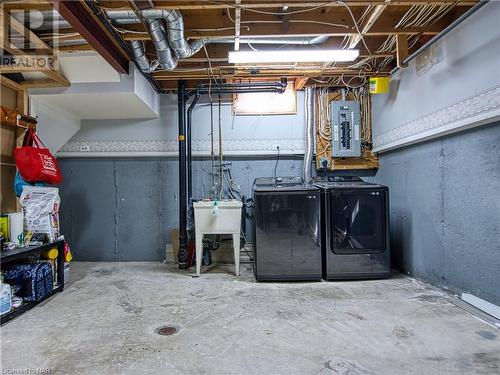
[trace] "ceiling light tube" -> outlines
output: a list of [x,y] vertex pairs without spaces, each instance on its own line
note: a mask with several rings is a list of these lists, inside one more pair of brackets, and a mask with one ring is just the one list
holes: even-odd
[[273,63],[296,62],[331,62],[354,61],[359,55],[359,50],[340,49],[332,50],[309,50],[285,50],[263,51],[230,51],[228,57],[229,63],[239,64],[252,63]]

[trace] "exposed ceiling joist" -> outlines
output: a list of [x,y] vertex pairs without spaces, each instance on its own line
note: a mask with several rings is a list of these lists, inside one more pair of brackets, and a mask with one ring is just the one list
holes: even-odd
[[[333,13],[310,12],[283,18],[279,16],[266,14],[246,13],[241,15],[239,37],[273,37],[318,36],[322,35],[341,36],[350,35],[354,37],[359,35],[348,12],[344,10]],[[235,22],[233,14],[224,13],[205,15],[201,12],[197,14],[185,14],[184,19],[185,33],[187,38],[202,38],[235,37]],[[436,35],[449,23],[444,19],[430,26],[394,29],[394,25],[399,21],[401,14],[389,14],[381,18],[377,23],[375,19],[363,33],[366,37],[402,34],[413,34]],[[125,40],[149,40],[149,34],[139,25],[135,25],[135,30],[120,26],[120,30]],[[286,33],[282,30],[286,23]]]
[[[282,1],[276,0],[119,0],[49,0],[70,24],[74,23],[67,14],[63,14],[63,8],[79,7],[82,13],[72,12],[81,23],[88,24],[91,19],[97,26],[84,29],[63,29],[55,36],[51,33],[34,31],[45,44],[51,44],[56,37],[61,44],[57,51],[76,51],[95,50],[121,73],[128,67],[128,49],[123,45],[122,41],[143,40],[146,56],[151,62],[158,57],[144,25],[139,23],[115,25],[115,30],[104,24],[102,15],[107,9],[131,10],[140,16],[140,10],[153,8],[181,10],[184,23],[185,37],[189,39],[200,39],[223,38],[227,41],[213,42],[189,58],[181,59],[175,71],[158,71],[150,76],[165,88],[179,79],[186,79],[189,83],[208,82],[210,63],[216,76],[224,80],[241,79],[246,80],[271,79],[287,77],[299,88],[311,82],[330,82],[330,78],[351,77],[362,75],[385,75],[430,37],[436,35],[478,1],[432,0],[347,0],[340,2],[293,0]],[[339,63],[312,64],[278,68],[268,65],[250,67],[229,64],[227,58],[229,50],[256,48],[260,50],[283,48],[297,49],[318,48],[326,49],[349,48],[359,49],[361,55],[349,64]],[[443,16],[436,16],[434,22],[408,22],[395,29],[412,5],[419,5],[425,14],[431,15],[441,8],[430,5],[447,5]],[[268,45],[251,42],[251,46],[246,45],[249,38],[279,39],[277,38],[304,38],[298,44],[284,45],[296,41]],[[48,0],[17,1],[20,9],[42,9],[49,4]],[[311,46],[307,40],[317,36],[329,36]],[[14,72],[15,67],[2,67],[0,72]],[[24,86],[36,87],[41,82],[29,81]],[[17,71],[30,71],[30,68],[18,68]],[[9,49],[16,47],[2,41]],[[23,50],[14,52],[19,56],[23,55]],[[418,27],[403,27],[411,25],[421,25]],[[105,37],[107,42],[98,39]],[[357,28],[353,19],[359,23]]]
[[77,44],[71,45],[59,46],[58,49],[61,52],[78,52],[91,51],[95,51],[95,49],[91,46],[89,44],[85,43],[86,44]]
[[52,6],[48,0],[30,0],[25,2],[21,2],[16,0],[12,1],[13,0],[5,0],[2,5],[4,9],[8,11],[13,10],[33,10],[44,11],[51,10]]
[[376,5],[371,12],[367,20],[360,30],[360,33],[357,34],[352,38],[348,48],[351,49],[355,48],[359,42],[360,42],[364,35],[366,35],[374,24],[379,18],[382,14],[385,9],[386,9],[387,5]]
[[136,9],[139,10],[151,9],[154,8],[154,4],[152,0],[128,0],[128,2],[131,6],[131,7]]
[[5,19],[3,20],[8,20],[8,25],[11,30],[15,31],[28,40],[30,49],[45,50],[49,53],[52,53],[52,48],[37,36],[34,32],[27,28],[20,22],[15,18],[11,16],[7,13],[0,7],[0,18]]
[[399,68],[403,68],[405,66],[404,61],[408,56],[409,55],[408,48],[408,39],[406,36],[402,35],[398,35],[396,42],[397,58],[397,65]]
[[63,87],[68,87],[71,85],[69,81],[67,79],[57,72],[53,70],[45,70],[41,72],[47,76],[47,77],[51,79],[56,83],[59,84],[56,86]]
[[48,66],[43,66],[23,65],[19,65],[13,64],[11,65],[0,65],[0,74],[18,73],[29,72],[39,72],[52,69]]
[[237,51],[239,50],[240,44],[241,21],[241,8],[237,7],[241,4],[241,0],[235,0],[236,5],[235,14],[235,27],[234,25],[235,30],[234,45],[234,50]]
[[[206,44],[206,48],[208,56],[212,62],[228,62],[228,52],[233,48],[232,44],[214,44]],[[327,49],[335,49],[339,48],[340,41],[331,39],[333,40],[328,40],[318,46],[307,45],[299,46],[289,46],[290,49],[294,47],[302,49],[309,49],[313,50],[319,47]],[[383,58],[395,55],[392,53],[376,53],[374,52],[370,55],[368,51],[361,45],[359,46],[360,54],[359,58],[363,58],[371,56],[377,58]],[[207,62],[207,57],[204,50],[203,49],[188,59],[181,59],[180,62]],[[252,45],[259,50],[273,49],[277,46],[271,46],[257,45]],[[369,48],[374,51],[378,45],[368,43]],[[242,44],[241,49],[248,49],[248,46]]]
[[35,80],[31,81],[23,81],[20,85],[23,90],[37,88],[41,88],[60,87],[64,87],[69,85],[69,83],[67,84],[51,80]]
[[298,91],[302,89],[303,89],[309,78],[310,77],[302,77],[295,79],[294,84],[294,88],[297,92]]
[[[275,9],[287,6],[290,8],[310,8],[319,7],[323,8],[336,7],[344,7],[340,2],[332,1],[329,2],[325,1],[295,1],[264,1],[256,2],[244,1],[238,7],[242,9],[274,8]],[[199,10],[234,9],[238,6],[228,1],[223,1],[211,3],[206,1],[155,1],[155,8],[160,9]],[[453,4],[457,2],[457,6],[473,6],[477,1],[464,1],[442,0],[438,1],[428,0],[409,0],[407,1],[391,1],[389,5],[396,6],[410,6],[416,4],[427,4],[431,3],[437,5]],[[388,4],[386,0],[361,1],[355,0],[345,0],[344,2],[351,7],[365,7],[371,5],[383,5]],[[122,8],[125,4],[113,0],[109,1],[100,1],[103,7],[110,8]]]
[[[0,8],[0,28],[3,32],[0,35],[0,46],[6,51],[15,57],[13,64],[4,65],[0,66],[0,73],[40,72],[47,76],[51,86],[70,86],[69,81],[56,70],[57,64],[57,57],[53,49],[36,35],[33,31],[27,28],[20,22],[9,14],[3,9]],[[26,51],[11,43],[6,39],[10,33],[7,28],[18,33],[28,41],[27,49],[36,51],[37,55],[32,55]],[[7,82],[12,87],[16,87],[15,90],[22,90],[26,89],[25,82],[15,82],[3,77],[3,81]],[[33,62],[33,59],[38,59],[37,54],[48,58],[43,60],[44,64],[42,65]],[[26,44],[23,41],[22,45]]]
[[0,76],[0,84],[5,86],[16,91],[19,91],[24,89],[20,84],[8,78],[1,75]]
[[[359,70],[351,69],[326,70],[322,69],[306,70],[260,70],[258,76],[248,71],[240,71],[232,69],[224,70],[216,69],[217,75],[216,73],[217,78],[228,79],[244,78],[247,79],[259,79],[277,77],[306,77],[310,78],[319,77],[329,77],[342,75],[347,77],[358,76],[360,74]],[[166,72],[158,72],[154,74],[154,78],[159,81],[168,81],[184,79],[188,80],[193,79],[203,79],[207,80],[210,74],[209,69],[200,69],[199,71],[183,72],[182,71],[174,73]],[[391,73],[388,71],[380,71],[367,71],[363,74],[367,76],[371,75],[386,76]]]
[[[376,37],[394,35],[413,35],[417,34],[433,36],[441,32],[436,28],[409,28],[401,29],[387,28],[367,33],[364,37]],[[355,32],[338,32],[323,30],[323,31],[306,28],[308,29],[301,28],[296,30],[291,26],[291,31],[285,35],[289,37],[329,36],[336,37],[342,37],[346,35],[350,35],[354,36],[359,35]],[[284,36],[273,24],[273,27],[260,27],[253,29],[253,32],[242,32],[239,38],[257,38],[261,37],[272,38],[278,38]],[[206,39],[222,37],[233,36],[233,32],[228,30],[214,31],[198,31],[186,30],[186,37],[193,39]],[[150,40],[149,34],[145,32],[123,32],[122,35],[125,41],[137,40],[141,40],[145,41]]]

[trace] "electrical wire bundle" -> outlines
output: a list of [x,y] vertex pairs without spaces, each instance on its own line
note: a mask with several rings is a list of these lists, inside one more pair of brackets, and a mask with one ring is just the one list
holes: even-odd
[[369,92],[369,88],[368,84],[353,90],[353,95],[356,101],[360,101],[360,105],[361,113],[360,111],[361,133],[361,144],[364,149],[370,149],[372,142],[371,112],[371,98]]
[[[359,35],[345,35],[341,43],[341,48],[343,49],[347,49],[354,41],[355,40],[361,36]],[[369,14],[370,14],[375,6],[373,5],[369,5],[364,11],[360,17],[357,21],[353,21],[358,25],[361,25]]]
[[[323,154],[331,148],[332,132],[332,125],[329,94],[328,88],[317,88],[315,101],[316,105],[316,109],[318,114],[316,124],[316,132],[318,140],[316,156]],[[360,102],[360,108],[361,142],[363,150],[370,150],[372,145],[371,109],[371,99],[368,85],[365,84],[358,87],[351,88],[347,88],[347,98],[350,94],[354,100]]]
[[316,89],[316,96],[315,100],[316,106],[316,113],[318,114],[316,124],[316,133],[319,138],[317,154],[321,154],[327,151],[331,146],[331,124],[330,105],[328,92],[328,88]]
[[[415,28],[428,26],[436,23],[441,19],[455,7],[458,1],[452,4],[424,4],[412,5],[396,25],[395,28]],[[392,53],[396,51],[396,45],[397,35],[389,35],[375,53]],[[417,43],[420,36],[418,35],[413,35],[409,37],[408,47],[411,48]],[[395,58],[391,57],[387,65]]]

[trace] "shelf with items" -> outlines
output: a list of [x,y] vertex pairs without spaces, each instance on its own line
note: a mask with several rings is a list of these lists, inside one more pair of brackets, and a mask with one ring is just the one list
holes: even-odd
[[[54,285],[51,296],[58,292],[62,292],[64,288],[64,240],[59,240],[54,242],[38,246],[18,247],[13,250],[0,252],[0,261],[2,268],[6,268],[6,265],[11,264],[35,257],[35,258],[39,258],[41,253],[54,247],[58,249],[58,254],[55,263],[56,268],[55,273]],[[37,305],[51,297],[49,296],[39,301],[25,301],[18,307],[13,309],[9,312],[1,315],[1,323],[2,325]]]

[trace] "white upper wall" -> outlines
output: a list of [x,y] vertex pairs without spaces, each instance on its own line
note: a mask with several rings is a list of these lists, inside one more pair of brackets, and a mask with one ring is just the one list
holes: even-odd
[[[160,95],[160,117],[155,119],[136,120],[132,119],[102,121],[98,120],[83,121],[81,129],[60,152],[59,156],[160,156],[178,155],[178,138],[177,95]],[[297,92],[297,113],[292,115],[233,116],[231,106],[227,104],[222,106],[221,113],[223,148],[226,155],[276,155],[276,146],[280,147],[280,154],[301,154],[304,150],[304,92]],[[198,103],[193,112],[193,154],[198,155],[208,155],[210,148],[210,131],[211,123],[210,108],[205,98]],[[213,114],[216,141],[218,138],[218,105],[214,103]]]
[[[129,69],[129,75],[121,75],[119,81],[87,82],[71,82],[71,86],[67,87],[34,89],[29,91],[30,96],[42,99],[53,107],[62,109],[73,114],[81,119],[109,119],[132,118],[153,118],[158,116],[159,110],[159,96],[132,62]],[[86,59],[84,59],[80,68],[84,71]],[[88,67],[89,74],[93,73],[93,68]]]
[[500,2],[492,1],[485,5],[431,47],[431,52],[439,56],[440,61],[424,74],[417,74],[417,60],[411,61],[408,67],[399,71],[392,77],[390,94],[373,96],[373,132],[375,149],[382,151],[493,121],[500,116],[500,31],[499,23],[500,17]]
[[[30,115],[38,117],[38,131],[44,143],[55,153],[76,133],[80,130],[81,121],[86,119],[157,118],[159,114],[159,96],[144,77],[137,69],[134,64],[130,64],[130,75],[118,75],[101,57],[97,58],[93,55],[77,55],[60,64],[65,68],[71,83],[71,87],[38,89],[29,90],[30,102]],[[88,77],[85,82],[86,73]]]
[[30,100],[30,112],[32,116],[36,116],[38,121],[37,133],[44,144],[53,153],[57,152],[80,128],[81,120],[74,114],[59,107],[55,107],[43,100],[33,97]]

